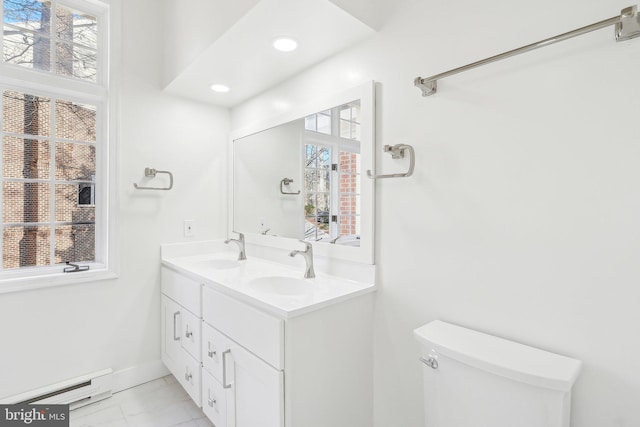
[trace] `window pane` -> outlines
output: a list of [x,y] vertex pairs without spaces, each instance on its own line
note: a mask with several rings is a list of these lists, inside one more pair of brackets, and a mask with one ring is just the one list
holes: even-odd
[[3,190],[3,223],[10,223],[48,222],[50,210],[49,193],[50,188],[49,184],[41,183],[5,182]]
[[7,178],[36,179],[49,179],[50,153],[50,146],[49,141],[45,140],[31,139],[25,139],[13,137],[5,137],[3,143],[3,176]]
[[78,205],[95,205],[95,185],[87,184],[78,184]]
[[340,215],[354,215],[357,213],[356,208],[356,202],[355,197],[349,195],[345,195],[340,197],[340,207],[339,209]]
[[315,115],[306,116],[305,119],[305,130],[315,131],[317,130],[316,121],[316,115],[314,114]]
[[342,236],[359,234],[358,218],[353,216],[340,216],[340,224],[339,229]]
[[340,174],[340,194],[347,193],[349,194],[357,192],[357,184],[358,178],[356,175],[348,174]]
[[93,49],[97,49],[97,22],[96,17],[88,14],[84,14],[58,5],[56,11],[56,36],[65,41],[83,45]]
[[317,147],[314,145],[306,145],[305,148],[305,163],[307,167],[311,167],[313,168],[317,167]]
[[96,142],[96,106],[73,103],[68,101],[56,100],[56,137],[80,141]]
[[7,227],[3,229],[3,269],[10,269],[22,267],[40,266],[49,265],[50,261],[50,227],[28,226],[20,226],[18,227]]
[[38,35],[34,35],[29,32],[5,26],[4,29],[4,37],[3,58],[5,62],[20,65],[29,68],[50,71],[50,43],[49,38]]
[[346,151],[340,151],[339,159],[340,161],[340,171],[343,173],[356,173],[356,158],[359,154]]
[[343,120],[340,120],[340,137],[348,139],[351,139],[351,122]]
[[358,123],[353,123],[352,128],[351,139],[358,141],[362,140],[361,139],[361,125]]
[[14,25],[18,27],[24,28],[38,32],[48,33],[50,26],[51,5],[49,1],[29,0],[4,0],[4,23]]
[[56,222],[91,223],[95,222],[95,206],[91,205],[79,204],[79,192],[84,188],[83,184],[81,188],[78,184],[55,184],[56,200]]
[[317,132],[329,135],[331,134],[331,118],[330,111],[325,112],[317,114]]
[[307,192],[313,192],[317,191],[317,185],[319,180],[318,177],[318,171],[312,169],[310,170],[305,170],[305,178],[304,187]]
[[97,54],[95,50],[85,48],[75,45],[63,42],[56,42],[56,73],[62,75],[76,78],[93,82],[97,82]]
[[330,169],[331,165],[330,150],[326,147],[318,147],[317,151],[318,155],[318,168]]
[[63,263],[67,261],[76,261],[78,262],[95,260],[95,226],[91,224],[57,226],[55,229],[55,263]]
[[317,174],[317,184],[316,191],[321,192],[329,192],[330,190],[330,173],[329,171],[325,171],[319,170]]
[[331,165],[330,151],[327,147],[311,145],[306,145],[305,155],[306,157],[306,168],[319,168],[330,169]]
[[74,180],[91,181],[96,174],[96,150],[94,145],[71,143],[58,143],[56,146],[56,179],[61,180]]
[[11,91],[5,91],[3,95],[3,131],[22,134],[48,136],[49,135],[50,121],[50,99]]
[[314,170],[306,170],[305,173],[305,187],[304,187],[307,192],[328,192],[330,188],[330,171]]

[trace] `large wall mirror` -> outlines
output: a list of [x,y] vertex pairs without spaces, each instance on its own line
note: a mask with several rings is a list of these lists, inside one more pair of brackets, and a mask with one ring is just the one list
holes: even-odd
[[373,168],[375,83],[371,82],[295,109],[283,117],[276,118],[234,135],[232,139],[232,178],[230,230],[244,233],[249,242],[295,248],[289,238],[313,242],[315,254],[373,264],[373,249],[374,181],[366,177],[365,171]]

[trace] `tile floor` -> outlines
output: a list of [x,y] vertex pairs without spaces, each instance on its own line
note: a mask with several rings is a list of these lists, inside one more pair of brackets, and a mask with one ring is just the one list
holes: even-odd
[[214,427],[195,404],[173,376],[167,376],[160,379],[129,389],[114,394],[111,398],[71,411],[70,416],[70,427],[200,427]]

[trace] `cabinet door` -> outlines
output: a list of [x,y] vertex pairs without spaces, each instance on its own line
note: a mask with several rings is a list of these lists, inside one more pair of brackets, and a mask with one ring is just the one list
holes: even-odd
[[[234,342],[229,353],[225,356],[232,361],[233,369],[232,385],[235,408],[235,427],[284,427],[284,377],[283,372],[275,369]],[[231,362],[226,359],[227,371]]]
[[180,359],[182,350],[181,347],[181,332],[182,328],[181,315],[181,307],[175,302],[163,295],[161,296],[162,329],[161,341],[162,347],[162,359],[169,368],[172,362]]

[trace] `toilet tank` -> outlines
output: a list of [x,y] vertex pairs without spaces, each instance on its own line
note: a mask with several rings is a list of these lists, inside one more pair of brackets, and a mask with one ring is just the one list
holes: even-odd
[[425,427],[570,427],[571,390],[581,368],[581,361],[437,320],[416,329],[414,333],[422,348],[424,388]]

